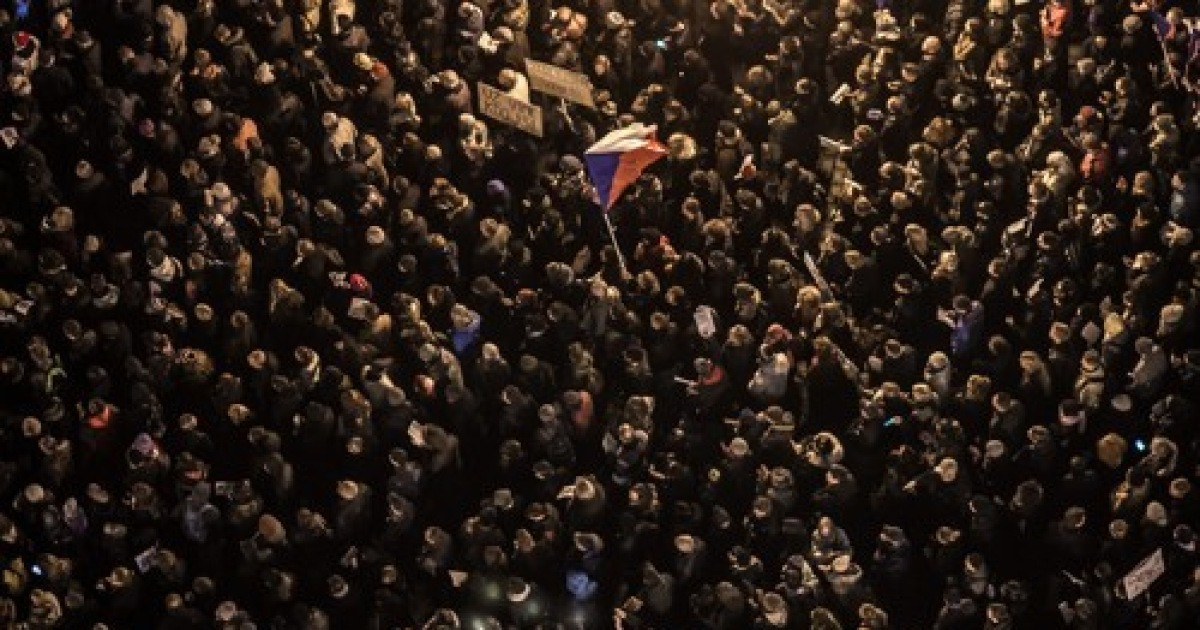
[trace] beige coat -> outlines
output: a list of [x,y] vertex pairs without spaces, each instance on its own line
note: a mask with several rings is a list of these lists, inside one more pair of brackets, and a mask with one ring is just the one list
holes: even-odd
[[280,175],[277,168],[262,160],[257,160],[250,166],[254,180],[255,201],[261,210],[279,212],[283,210],[284,204]]

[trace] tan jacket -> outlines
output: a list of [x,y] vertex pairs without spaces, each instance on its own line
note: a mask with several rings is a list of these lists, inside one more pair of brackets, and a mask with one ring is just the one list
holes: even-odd
[[277,212],[282,211],[284,203],[281,187],[281,181],[278,169],[262,160],[258,160],[251,166],[254,179],[255,200],[260,209],[265,211],[269,208]]

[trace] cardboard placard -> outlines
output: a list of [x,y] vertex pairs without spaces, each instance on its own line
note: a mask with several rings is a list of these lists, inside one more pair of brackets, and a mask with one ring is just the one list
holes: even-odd
[[506,94],[503,91],[481,82],[476,84],[480,114],[492,119],[515,127],[539,138],[543,136],[543,121],[541,107],[523,102]]
[[595,108],[590,80],[586,75],[572,71],[547,63],[526,59],[526,71],[531,89],[576,103],[591,108]]

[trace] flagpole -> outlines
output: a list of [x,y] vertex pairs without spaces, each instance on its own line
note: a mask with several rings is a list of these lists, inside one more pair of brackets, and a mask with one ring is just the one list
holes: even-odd
[[[611,131],[585,151],[589,180],[597,177],[593,164],[601,164],[599,171],[606,198],[601,199],[594,183],[592,188],[594,200],[600,207],[623,274],[629,276],[627,265],[616,236],[615,228],[608,213],[613,201],[651,164],[667,154],[667,149],[653,138],[656,127],[636,123]],[[564,99],[561,104],[570,123],[570,117]]]
[[1166,67],[1169,78],[1176,89],[1180,89],[1180,86],[1177,74],[1170,60],[1169,52],[1165,42],[1160,35],[1159,41],[1163,56],[1163,62]]
[[566,121],[569,130],[573,133],[577,133],[574,122],[568,110],[568,102],[564,99],[560,99],[559,109]]
[[602,213],[613,245],[617,255],[619,264],[621,268],[623,275],[629,276],[629,274],[624,257],[617,239],[614,227],[612,223],[607,209],[602,209]]
[[1152,28],[1154,34],[1160,45],[1163,59],[1163,63],[1166,67],[1167,74],[1173,85],[1177,90],[1180,89],[1179,79],[1171,61],[1169,52],[1165,38],[1173,34],[1175,29],[1173,25],[1168,22],[1157,9],[1150,8],[1149,1],[1143,5],[1143,10],[1151,9],[1145,12],[1148,13],[1153,23]]

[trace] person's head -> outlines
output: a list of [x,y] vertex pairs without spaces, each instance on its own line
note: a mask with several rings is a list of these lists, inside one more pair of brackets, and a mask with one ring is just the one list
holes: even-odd
[[953,483],[958,479],[959,469],[958,463],[954,459],[948,458],[944,458],[934,469],[940,480],[944,483]]

